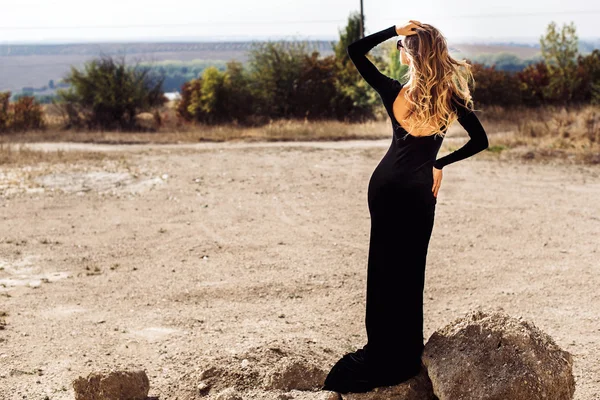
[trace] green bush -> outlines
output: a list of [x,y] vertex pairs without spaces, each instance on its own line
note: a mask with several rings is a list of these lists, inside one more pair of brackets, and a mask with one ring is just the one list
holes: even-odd
[[142,129],[137,123],[135,117],[139,112],[152,112],[155,108],[164,104],[167,100],[161,88],[164,77],[154,75],[149,73],[149,69],[135,66],[126,66],[124,58],[119,62],[115,62],[110,56],[104,56],[86,63],[83,72],[71,67],[71,71],[64,81],[72,86],[68,89],[58,89],[58,100],[54,102],[60,106],[68,121],[67,128],[74,127],[80,128],[108,130],[118,129],[129,130],[138,130]]
[[204,70],[202,77],[186,82],[182,87],[182,97],[177,106],[176,110],[178,117],[188,121],[193,120],[210,124],[214,124],[226,122],[242,123],[252,116],[254,100],[250,92],[249,78],[241,63],[235,61],[227,62],[226,71],[222,72],[215,67],[210,67]]

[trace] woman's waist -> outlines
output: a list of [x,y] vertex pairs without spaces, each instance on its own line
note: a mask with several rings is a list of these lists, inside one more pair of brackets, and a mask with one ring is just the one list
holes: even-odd
[[415,175],[432,173],[433,166],[435,162],[435,156],[419,157],[395,157],[386,155],[381,161],[378,166],[378,168],[388,172],[390,174],[409,178]]
[[417,169],[407,168],[388,168],[378,167],[373,174],[373,178],[383,183],[389,183],[395,185],[400,185],[405,187],[426,186],[433,184],[433,173],[432,168],[426,168],[422,167]]

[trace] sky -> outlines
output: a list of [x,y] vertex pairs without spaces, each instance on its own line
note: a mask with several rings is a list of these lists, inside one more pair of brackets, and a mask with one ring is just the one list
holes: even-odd
[[[360,10],[360,0],[253,0],[182,0],[167,2],[163,0],[107,0],[97,1],[75,0],[0,0],[0,43],[38,42],[127,41],[165,41],[183,39],[211,40],[320,39],[337,40],[351,12]],[[363,0],[367,34],[413,19],[434,25],[450,40],[523,40],[527,38],[537,41],[552,20],[560,26],[573,21],[580,39],[600,36],[597,28],[600,6],[589,0],[505,0],[498,2],[479,0],[423,0],[419,1]]]

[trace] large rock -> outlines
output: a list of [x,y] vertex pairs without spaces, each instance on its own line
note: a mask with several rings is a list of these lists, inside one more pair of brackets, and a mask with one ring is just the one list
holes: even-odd
[[572,358],[569,353],[560,349],[550,336],[540,331],[537,327],[521,318],[515,319],[502,312],[490,312],[474,311],[433,333],[426,344],[423,355],[423,362],[427,367],[435,395],[441,400],[565,400],[572,399],[575,389],[575,384],[572,372]]
[[98,372],[89,374],[87,378],[80,377],[73,381],[73,385],[75,393],[75,400],[146,400],[149,390],[149,380],[144,370],[137,371],[118,371]]

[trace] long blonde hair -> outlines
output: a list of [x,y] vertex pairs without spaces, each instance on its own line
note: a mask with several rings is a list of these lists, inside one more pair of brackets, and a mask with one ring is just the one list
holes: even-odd
[[410,60],[408,73],[411,77],[411,85],[406,91],[405,95],[407,99],[408,109],[406,116],[402,119],[403,125],[408,127],[408,131],[423,128],[441,127],[433,133],[443,136],[445,131],[458,117],[454,108],[457,103],[473,111],[473,102],[469,87],[469,83],[475,84],[472,72],[472,66],[464,60],[457,60],[449,55],[447,43],[445,38],[438,29],[428,24],[420,24],[421,28],[416,28],[416,34],[406,36],[402,41],[406,55]]

